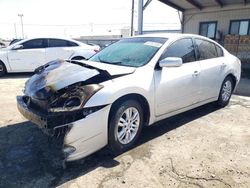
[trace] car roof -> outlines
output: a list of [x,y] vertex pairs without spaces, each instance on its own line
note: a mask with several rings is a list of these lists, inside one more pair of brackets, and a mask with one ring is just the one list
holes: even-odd
[[191,37],[202,38],[210,40],[212,40],[208,38],[203,36],[194,34],[178,33],[156,33],[154,34],[146,34],[134,36],[135,37],[155,37],[166,38],[171,39],[176,38]]
[[155,33],[153,34],[146,34],[134,36],[135,37],[155,37],[168,38],[177,37],[181,35],[185,35],[186,34],[174,33]]
[[66,40],[74,42],[80,42],[73,39],[61,37],[35,37],[33,38],[28,38],[20,40],[21,41],[23,42],[26,41],[37,39],[57,39]]
[[80,41],[78,41],[73,39],[61,37],[32,37],[34,38],[30,38],[22,39],[19,41],[15,43],[10,45],[10,46],[19,44],[30,40],[39,39],[58,39],[70,41],[76,43],[81,46],[91,46],[87,44]]
[[146,34],[134,36],[131,38],[143,37],[164,38],[171,40],[171,41],[174,40],[181,38],[190,37],[195,38],[204,39],[211,42],[215,43],[220,46],[222,46],[217,43],[217,42],[209,38],[199,35],[194,34],[178,33],[157,33],[153,34]]

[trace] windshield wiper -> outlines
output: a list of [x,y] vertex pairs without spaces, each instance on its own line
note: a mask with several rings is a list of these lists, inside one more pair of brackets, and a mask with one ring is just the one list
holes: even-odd
[[100,56],[97,56],[99,61],[99,62],[109,64],[121,64],[123,63],[119,61],[115,62],[112,62],[106,61],[100,58]]
[[107,61],[104,61],[104,60],[99,57],[101,56],[97,56],[99,61],[99,62],[106,63],[111,63]]

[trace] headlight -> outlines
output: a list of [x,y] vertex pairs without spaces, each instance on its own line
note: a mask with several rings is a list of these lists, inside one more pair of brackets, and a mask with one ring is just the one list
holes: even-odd
[[60,95],[50,102],[50,105],[49,112],[54,112],[71,111],[83,108],[86,103],[91,97],[92,96],[104,86],[96,84],[90,84],[92,85],[78,86],[77,85],[64,92],[64,93]]

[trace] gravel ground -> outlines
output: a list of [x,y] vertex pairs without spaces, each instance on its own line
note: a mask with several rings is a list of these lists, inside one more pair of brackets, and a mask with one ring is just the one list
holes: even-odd
[[69,164],[66,170],[61,169],[60,162],[53,152],[53,145],[49,144],[47,137],[35,126],[22,117],[17,111],[15,97],[22,93],[24,83],[29,75],[20,75],[16,74],[0,79],[0,104],[1,108],[0,131],[0,187],[71,187],[137,187],[186,187],[190,188],[195,187],[250,187],[250,98],[234,95],[228,107],[219,110],[214,104],[209,104],[196,109],[162,121],[151,127],[144,129],[139,144],[131,150],[119,156],[110,156],[105,148],[85,159]]

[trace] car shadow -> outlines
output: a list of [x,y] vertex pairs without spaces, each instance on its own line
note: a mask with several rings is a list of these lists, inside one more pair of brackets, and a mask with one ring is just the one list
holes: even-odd
[[27,73],[9,73],[0,78],[1,79],[12,79],[25,78],[29,78],[35,73],[29,73],[31,72]]
[[[98,167],[111,168],[119,165],[119,162],[115,160],[116,155],[110,155],[107,148],[105,148],[88,157],[84,160],[80,160],[69,164],[66,169],[62,169],[62,163],[58,155],[54,152],[53,147],[48,140],[48,137],[41,132],[36,126],[29,122],[24,122],[16,124],[10,125],[0,128],[0,187],[56,187],[92,171]],[[143,129],[142,134],[138,143],[134,148],[151,141],[151,140],[156,138],[187,123],[220,109],[215,104],[211,103],[195,109],[161,121],[154,125]]]

